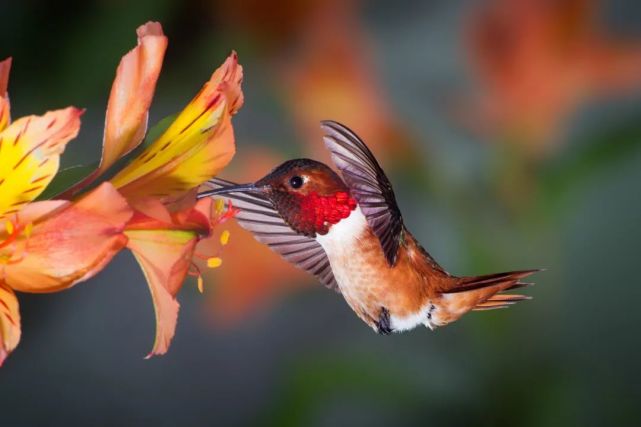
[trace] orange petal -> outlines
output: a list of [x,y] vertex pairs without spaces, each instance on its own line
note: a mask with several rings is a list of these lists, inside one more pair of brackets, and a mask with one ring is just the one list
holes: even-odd
[[14,292],[8,287],[0,283],[0,367],[9,353],[13,351],[20,341],[21,331],[18,301]]
[[75,137],[79,130],[82,111],[72,106],[66,109],[49,112],[42,116],[30,116],[22,118],[14,122],[0,133],[0,195],[0,217],[17,212],[21,206],[35,199],[46,187],[58,171],[60,154],[64,151],[67,142]]
[[0,265],[0,271],[4,268],[4,278],[7,284],[17,291],[38,293],[59,291],[91,277],[101,270],[119,250],[125,246],[127,240],[122,231],[133,213],[124,199],[109,183],[105,183],[75,202],[41,202],[31,203],[22,210],[17,217],[19,224],[33,223],[30,237],[23,236],[15,244],[22,255],[18,261]]
[[233,131],[231,124],[231,117],[242,105],[243,97],[240,85],[242,80],[242,68],[238,63],[236,54],[232,53],[222,66],[215,72],[199,93],[179,115],[160,138],[155,141],[138,157],[116,175],[112,182],[127,198],[148,196],[159,197],[179,194],[197,186],[218,173],[231,159],[235,151]]
[[[134,215],[146,220],[151,219],[158,221],[159,223],[170,224],[172,220],[171,215],[166,206],[159,200],[156,198],[146,197],[130,202],[130,205],[136,210]],[[137,222],[134,217],[130,223],[128,228],[131,228],[132,222]]]
[[107,108],[102,160],[99,170],[99,174],[103,172],[124,155],[132,150],[143,140],[147,127],[148,111],[150,107],[161,68],[167,45],[167,39],[164,35],[160,24],[156,22],[149,22],[137,29],[138,45],[123,57],[117,69]]
[[198,238],[195,232],[180,230],[129,230],[125,232],[129,239],[128,246],[132,251],[141,267],[147,280],[154,306],[156,321],[156,332],[153,347],[148,356],[166,354],[175,332],[179,305],[175,297],[181,287],[191,263],[191,258]]
[[[165,205],[152,199],[143,199],[143,203],[139,203],[136,199],[136,209],[133,216],[127,225],[127,230],[182,230],[196,233],[200,236],[204,236],[209,235],[212,226],[210,220],[211,215],[209,215],[211,203],[209,199],[202,199],[192,206],[179,211],[170,212]],[[142,211],[137,209],[142,207]]]
[[0,132],[9,124],[10,120],[10,106],[7,91],[9,75],[12,61],[12,58],[8,58],[0,62]]

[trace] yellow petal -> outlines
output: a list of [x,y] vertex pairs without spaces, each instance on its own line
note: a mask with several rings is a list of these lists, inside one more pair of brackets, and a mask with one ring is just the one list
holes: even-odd
[[9,124],[10,120],[10,106],[7,91],[8,82],[12,59],[8,58],[0,62],[0,132]]
[[230,161],[235,151],[233,131],[231,124],[231,116],[242,106],[243,98],[240,86],[242,79],[242,67],[238,64],[236,54],[232,53],[222,66],[215,72],[199,93],[179,115],[160,138],[155,141],[139,156],[117,174],[111,182],[128,198],[149,196],[158,197],[175,195],[195,187],[214,176]]
[[179,305],[175,298],[189,269],[194,248],[198,240],[196,233],[190,231],[176,230],[129,230],[125,232],[129,239],[128,245],[140,265],[147,280],[154,306],[156,321],[156,333],[153,347],[148,356],[165,354],[175,333]]
[[22,118],[14,122],[0,133],[0,195],[0,217],[17,212],[22,205],[35,199],[46,187],[57,172],[59,165],[59,158],[64,149],[67,142],[75,137],[79,130],[82,111],[72,107],[47,113],[43,116],[30,116]]
[[0,283],[0,367],[9,353],[15,349],[19,342],[21,334],[20,317],[18,301],[14,292],[6,285]]
[[136,147],[142,140],[145,134],[147,126],[148,113],[162,65],[168,39],[164,35],[160,23],[150,22],[137,29],[138,45],[123,57],[117,69],[111,92],[107,109],[102,159],[98,174],[102,173],[124,155]]

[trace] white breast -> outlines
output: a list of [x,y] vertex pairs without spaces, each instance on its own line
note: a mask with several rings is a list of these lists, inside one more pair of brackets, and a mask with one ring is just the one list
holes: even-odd
[[350,215],[350,216],[331,226],[328,233],[324,235],[317,235],[316,239],[324,249],[328,256],[336,280],[343,293],[349,294],[350,285],[354,268],[364,261],[359,258],[360,252],[358,249],[358,244],[359,240],[366,230],[367,224],[366,218],[358,206]]
[[323,247],[328,254],[330,254],[337,250],[342,252],[348,247],[354,247],[357,243],[359,238],[363,233],[367,226],[366,218],[358,206],[348,217],[331,226],[328,233],[324,235],[317,235],[316,239]]

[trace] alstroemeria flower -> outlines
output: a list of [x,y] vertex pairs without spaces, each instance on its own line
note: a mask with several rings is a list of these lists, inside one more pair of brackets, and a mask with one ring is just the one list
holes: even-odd
[[545,153],[558,138],[570,117],[586,102],[599,97],[627,94],[641,90],[641,43],[637,40],[617,40],[606,34],[595,19],[598,6],[594,0],[552,1],[524,0],[516,2],[505,0],[494,0],[480,3],[470,22],[468,44],[469,54],[482,92],[473,110],[463,114],[474,127],[523,146],[533,153]]
[[[196,243],[203,237],[208,236],[218,217],[205,218],[206,202],[196,204],[194,189],[217,174],[233,158],[235,147],[231,118],[242,105],[242,68],[238,63],[236,54],[232,53],[222,66],[213,73],[210,79],[161,136],[115,175],[110,182],[136,211],[125,233],[129,239],[127,247],[131,249],[142,268],[148,281],[156,315],[156,339],[150,355],[165,353],[174,334],[178,310],[176,295],[188,273]],[[159,23],[149,22],[138,29],[138,45],[121,59],[112,88],[106,115],[101,166],[85,180],[65,193],[69,197],[100,177],[107,169],[140,144],[145,136],[148,113],[167,42]]]
[[[126,202],[109,183],[100,186],[76,202],[60,200],[32,202],[47,186],[58,171],[60,155],[69,141],[77,136],[82,110],[71,107],[65,109],[49,112],[42,116],[28,116],[13,122],[0,131],[0,364],[17,345],[20,337],[20,318],[15,291],[42,293],[62,290],[90,277],[100,270],[127,241],[122,232],[132,213]],[[6,99],[6,84],[10,63],[4,60],[0,65],[0,102]],[[6,117],[8,122],[8,111],[2,110]]]

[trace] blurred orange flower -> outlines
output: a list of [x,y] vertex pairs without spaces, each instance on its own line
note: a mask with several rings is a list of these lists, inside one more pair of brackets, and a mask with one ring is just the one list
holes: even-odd
[[468,37],[469,52],[482,93],[480,98],[469,116],[474,127],[498,137],[524,145],[531,152],[544,152],[557,140],[566,122],[581,104],[596,96],[621,94],[641,88],[641,43],[637,40],[627,42],[609,39],[605,36],[596,19],[597,6],[595,1],[585,0],[549,1],[527,0],[496,0],[481,5],[471,18]]
[[382,86],[376,76],[376,68],[371,55],[371,44],[361,21],[359,1],[334,1],[330,4],[322,2],[316,3],[316,7],[307,9],[310,14],[299,38],[300,46],[278,66],[286,103],[309,153],[319,160],[329,161],[329,154],[320,143],[322,136],[319,121],[330,118],[349,124],[368,142],[369,146],[383,158],[393,161],[408,155],[412,149],[409,137],[390,108]]
[[0,126],[0,222],[3,226],[0,230],[0,365],[18,344],[21,332],[18,302],[14,291],[41,293],[59,291],[91,277],[103,268],[126,243],[127,239],[122,233],[131,213],[129,206],[110,184],[102,185],[74,203],[63,200],[32,202],[45,189],[58,171],[60,155],[69,141],[77,136],[82,111],[72,107],[47,113],[42,116],[24,117],[10,124],[6,91],[10,60],[0,61],[0,106],[2,118]]

